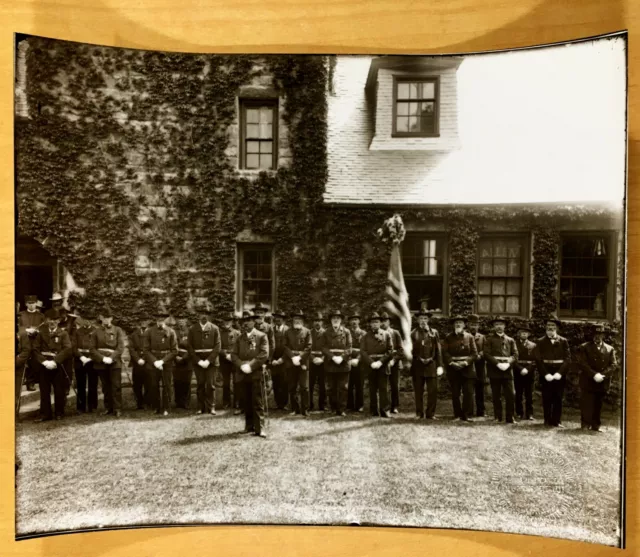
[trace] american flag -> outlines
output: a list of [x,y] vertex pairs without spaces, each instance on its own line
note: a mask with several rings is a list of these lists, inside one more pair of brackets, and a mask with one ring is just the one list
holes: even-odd
[[392,247],[388,277],[388,285],[386,291],[388,298],[385,305],[389,312],[396,316],[399,320],[400,324],[400,332],[402,340],[402,349],[406,360],[411,363],[412,357],[411,324],[411,315],[408,303],[408,295],[404,281],[402,270],[399,244],[395,243]]

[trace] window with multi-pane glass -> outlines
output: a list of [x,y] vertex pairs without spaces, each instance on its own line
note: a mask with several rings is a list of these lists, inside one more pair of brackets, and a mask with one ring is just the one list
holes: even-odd
[[277,130],[277,102],[241,101],[242,114],[241,123],[241,167],[245,169],[267,170],[276,168],[276,158],[277,148],[276,144]]
[[437,79],[412,81],[404,80],[396,80],[395,87],[394,134],[398,135],[421,136],[433,136],[438,134],[438,123],[437,119],[438,109],[438,83]]
[[444,268],[446,248],[445,237],[437,236],[419,236],[407,235],[402,244],[402,267],[409,299],[410,310],[418,310],[423,306],[437,312],[444,311]]
[[248,245],[238,247],[238,274],[240,278],[239,289],[240,310],[251,310],[259,301],[269,309],[274,308],[273,299],[274,280],[273,273],[273,248],[269,245]]

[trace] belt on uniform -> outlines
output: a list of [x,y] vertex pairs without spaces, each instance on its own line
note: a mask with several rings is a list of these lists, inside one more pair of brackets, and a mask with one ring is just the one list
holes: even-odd
[[178,349],[178,352],[181,353],[185,353],[185,354],[189,352],[185,349]]
[[312,351],[311,354],[313,356],[317,356],[322,357],[323,355],[324,354],[320,351]]
[[535,363],[535,361],[531,360],[518,360],[518,363],[522,363],[531,364]]
[[104,355],[109,355],[115,352],[115,350],[107,348],[98,348],[97,351]]
[[498,356],[494,357],[495,360],[501,362],[508,362],[510,358],[511,357],[501,357]]
[[162,350],[158,351],[154,350],[150,350],[151,354],[155,356],[157,354],[161,354],[165,355],[170,353],[172,351],[168,350]]
[[88,353],[91,351],[88,349],[78,349],[78,352],[84,353]]
[[294,356],[298,356],[303,355],[304,352],[302,351],[291,351],[291,352]]
[[209,353],[213,352],[213,348],[209,348],[211,349],[195,349],[194,351],[197,353]]
[[564,362],[564,360],[544,360],[542,361],[546,364],[563,364]]
[[468,356],[454,356],[456,357],[451,357],[451,360],[454,361],[459,361],[466,360],[470,357]]
[[52,357],[52,358],[56,356],[58,354],[54,352],[42,352],[41,354],[44,356],[48,357]]
[[360,353],[360,349],[358,348],[352,348],[352,352],[354,353],[358,353],[358,354]]
[[331,349],[329,350],[331,353],[338,354],[342,355],[346,350],[346,348],[344,349]]

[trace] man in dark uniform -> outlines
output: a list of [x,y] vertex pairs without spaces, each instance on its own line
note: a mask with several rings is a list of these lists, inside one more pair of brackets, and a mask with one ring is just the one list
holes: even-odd
[[[154,324],[146,329],[143,336],[143,346],[144,358],[149,368],[149,373],[151,377],[153,406],[156,414],[168,415],[170,408],[173,362],[178,352],[176,333],[164,323],[169,316],[168,312],[161,310],[156,313]],[[162,383],[162,397],[160,393],[160,383]]]
[[[520,419],[533,420],[533,392],[535,381],[535,369],[534,352],[537,345],[529,340],[532,330],[526,326],[522,326],[518,328],[516,341],[516,345],[518,352],[518,360],[514,365],[515,408],[516,414]],[[525,401],[525,407],[523,413],[523,396]]]
[[53,292],[51,299],[50,297],[51,307],[54,309],[58,309],[58,310],[63,307],[64,302],[64,298],[60,292]]
[[67,331],[58,327],[60,316],[57,309],[50,309],[45,314],[45,324],[40,327],[35,346],[36,357],[41,365],[40,386],[40,418],[36,421],[46,421],[52,419],[51,397],[51,389],[53,385],[55,406],[55,417],[58,421],[63,417],[66,403],[65,380],[67,373],[62,362],[67,360],[72,353],[72,346]]
[[[234,381],[233,398],[233,406],[239,411],[240,408],[242,384],[236,381],[235,367],[232,361],[231,352],[236,340],[241,332],[231,326],[235,315],[231,312],[222,316],[219,332],[220,334],[221,347],[219,356],[221,373],[223,378],[223,408],[228,408],[232,405],[231,396],[231,382]],[[242,378],[238,377],[238,380]]]
[[368,319],[369,329],[360,341],[360,352],[363,368],[369,371],[369,383],[370,411],[372,416],[379,416],[389,418],[388,377],[390,373],[389,364],[393,356],[393,341],[389,332],[381,329],[381,317],[377,312],[373,312]]
[[[74,333],[76,326],[76,316],[74,313],[70,313],[63,305],[57,308],[60,314],[60,318],[59,327],[67,331],[70,339],[73,339]],[[74,359],[72,354],[67,361],[63,362],[64,367],[67,371],[67,375],[65,377],[65,388],[67,397],[70,393],[70,389],[74,379]]]
[[189,349],[189,342],[188,338],[189,328],[188,322],[185,318],[181,318],[176,321],[174,330],[176,334],[178,345],[178,354],[176,355],[173,373],[174,391],[174,397],[176,408],[188,409],[190,405],[191,395],[191,382],[194,369],[193,364],[193,359]]
[[[418,327],[412,331],[411,338],[413,346],[412,351],[413,358],[411,369],[414,389],[416,410],[416,417],[436,420],[435,412],[437,403],[438,378],[444,374],[441,348],[439,335],[436,329],[429,327],[429,319],[433,314],[423,307],[417,314],[418,322]],[[427,407],[425,413],[424,404],[424,397],[425,385],[427,393]]]
[[310,403],[309,407],[311,411],[314,409],[313,396],[316,383],[318,384],[319,391],[318,408],[321,412],[325,410],[326,396],[326,381],[324,369],[324,356],[321,341],[325,330],[323,327],[323,315],[319,312],[314,313],[313,325],[311,332],[312,343],[310,367]]
[[515,393],[513,377],[513,365],[518,361],[518,352],[515,340],[504,333],[506,321],[503,317],[495,317],[492,321],[493,331],[485,337],[484,348],[484,355],[487,362],[487,370],[491,386],[495,421],[502,422],[502,396],[505,400],[505,422],[511,424],[515,423],[514,414]]
[[210,322],[208,312],[202,308],[199,317],[199,322],[191,327],[188,333],[188,345],[196,375],[197,383],[197,401],[198,407],[197,414],[208,413],[216,416],[215,405],[215,386],[214,381],[216,369],[219,365],[219,355],[221,348],[221,340],[219,328],[214,324]]
[[91,354],[91,342],[92,336],[96,329],[92,322],[94,316],[89,311],[77,315],[76,322],[76,326],[73,333],[72,341],[74,356],[74,364],[76,380],[76,406],[79,413],[92,412],[97,409],[98,403],[98,373],[94,368],[94,364]]
[[477,349],[473,335],[464,330],[467,319],[461,315],[456,315],[451,320],[453,324],[454,331],[446,336],[442,345],[443,360],[447,367],[447,375],[452,392],[454,419],[468,422],[472,421],[473,411],[473,395],[476,376],[474,363],[477,358]]
[[269,350],[267,335],[255,328],[255,317],[252,312],[244,311],[242,321],[242,331],[235,341],[231,354],[233,363],[238,367],[243,375],[245,414],[245,433],[252,433],[260,437],[266,437],[263,427],[263,398],[262,391],[264,378],[263,367],[267,361]]
[[352,337],[352,352],[349,359],[350,370],[349,374],[346,409],[363,412],[364,400],[364,383],[366,370],[360,361],[360,340],[367,332],[360,328],[360,316],[358,311],[354,311],[349,318],[349,327]]
[[[292,326],[285,332],[284,346],[285,364],[287,368],[287,379],[289,387],[289,397],[291,405],[291,414],[301,414],[305,417],[309,415],[308,409],[309,399],[309,361],[312,344],[311,332],[304,325],[304,314],[300,309],[291,314]],[[299,399],[297,393],[298,389],[300,393]]]
[[258,322],[255,328],[269,334],[265,327],[271,327],[273,337],[269,337],[269,343],[273,338],[274,346],[272,350],[270,347],[271,370],[275,401],[278,409],[282,410],[286,409],[289,392],[287,373],[287,367],[285,361],[285,337],[289,328],[285,323],[285,313],[279,310],[273,312],[274,324],[270,325]]
[[381,311],[381,328],[390,333],[392,339],[393,349],[393,353],[392,358],[389,364],[390,372],[389,379],[390,383],[391,405],[391,412],[397,415],[399,406],[399,380],[400,374],[403,370],[404,366],[403,357],[402,338],[399,330],[391,327],[390,317],[386,311]]
[[151,385],[150,376],[144,356],[143,336],[145,331],[149,324],[149,319],[142,319],[139,325],[133,332],[129,338],[129,349],[133,375],[132,379],[134,395],[136,401],[137,409],[141,410],[146,407],[151,408]]
[[91,357],[94,363],[94,368],[101,378],[105,409],[103,415],[114,415],[118,418],[121,414],[122,402],[121,377],[122,362],[121,358],[125,345],[123,332],[121,328],[113,325],[112,321],[113,317],[110,307],[106,306],[98,313],[101,325],[94,330],[91,337]]
[[40,326],[44,324],[45,320],[44,316],[37,308],[37,296],[33,295],[28,295],[24,297],[27,310],[20,312],[18,321],[19,329],[24,329],[31,344],[30,351],[30,357],[26,366],[26,377],[27,389],[30,391],[35,391],[35,384],[38,380],[40,373],[40,366],[35,355],[34,347]]
[[599,432],[601,425],[601,412],[603,399],[610,386],[613,374],[617,366],[616,356],[613,347],[604,342],[605,326],[600,324],[594,326],[592,331],[593,335],[592,340],[581,345],[578,351],[578,358],[580,369],[580,390],[581,428]]
[[544,422],[546,426],[563,428],[561,421],[563,395],[571,358],[569,345],[567,340],[558,334],[560,322],[555,315],[551,315],[546,321],[545,328],[546,334],[536,342],[536,348],[534,352],[541,386],[544,417]]
[[473,335],[476,346],[478,352],[478,356],[474,364],[476,374],[476,378],[474,383],[476,415],[478,417],[486,417],[485,404],[485,384],[487,379],[486,374],[486,362],[483,353],[484,342],[485,336],[479,332],[479,327],[480,323],[478,315],[474,314],[469,316],[468,325],[469,332]]
[[325,372],[330,382],[330,398],[333,411],[339,416],[346,416],[344,408],[348,384],[349,366],[349,359],[352,349],[352,339],[351,332],[342,325],[343,315],[340,310],[336,310],[329,314],[330,324],[322,336],[321,344],[324,357]]

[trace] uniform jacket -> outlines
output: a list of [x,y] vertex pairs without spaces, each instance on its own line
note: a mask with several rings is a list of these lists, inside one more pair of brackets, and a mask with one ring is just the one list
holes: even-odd
[[84,364],[78,359],[82,356],[91,358],[91,342],[92,336],[96,329],[97,328],[92,325],[88,327],[76,327],[71,338],[73,350],[73,354],[76,358],[76,366],[82,368]]
[[[502,379],[513,378],[513,365],[517,361],[519,356],[515,340],[505,334],[500,336],[492,332],[485,336],[483,352],[487,365],[487,371],[489,378]],[[498,363],[504,363],[504,360],[499,360],[495,358],[508,358],[508,363],[513,364],[507,370],[502,371],[497,366]]]
[[[597,392],[606,392],[610,386],[613,372],[617,365],[617,360],[613,347],[603,342],[599,347],[595,342],[591,341],[580,345],[577,355],[580,368],[580,387],[586,391]],[[605,377],[604,381],[597,383],[593,378],[596,373],[602,373]]]
[[[95,328],[91,337],[91,358],[94,360],[94,369],[103,369],[107,367],[102,362],[103,357],[107,356],[113,359],[113,363],[109,366],[114,369],[119,369],[122,365],[121,357],[124,350],[124,334],[121,328],[113,325],[108,329],[102,326]],[[99,349],[108,349],[113,350],[113,353],[102,353]]]
[[[221,343],[220,330],[215,324],[208,322],[205,328],[209,329],[204,331],[200,323],[195,324],[189,329],[188,336],[188,349],[192,359],[193,364],[197,366],[197,362],[203,359],[208,359],[214,367],[219,365],[219,361],[218,357],[221,349]],[[211,349],[210,354],[195,351],[205,349]]]
[[386,331],[390,333],[392,339],[393,351],[393,355],[391,365],[393,366],[397,362],[402,363],[403,358],[402,341],[402,337],[399,330],[390,327]]
[[312,350],[311,359],[312,360],[317,357],[325,358],[322,352],[322,341],[325,330],[322,326],[319,330],[312,328],[310,330],[312,342],[311,352]]
[[254,328],[250,332],[246,333],[242,332],[235,341],[234,345],[231,352],[233,362],[238,368],[247,362],[250,366],[252,371],[251,375],[252,379],[260,378],[262,366],[267,362],[269,348],[268,339],[266,334]]
[[351,333],[352,339],[352,351],[350,357],[356,359],[360,358],[360,342],[362,338],[366,335],[366,331],[358,327],[356,330],[349,329]]
[[291,361],[292,357],[297,355],[301,355],[301,366],[308,368],[310,355],[312,344],[312,339],[310,330],[303,326],[301,329],[297,330],[292,327],[287,330],[284,337],[284,354],[287,359],[289,364],[293,365]]
[[454,361],[465,362],[467,366],[458,368],[450,367],[449,369],[453,371],[460,371],[463,377],[468,378],[472,378],[476,376],[474,363],[478,356],[477,346],[473,335],[464,330],[461,334],[451,333],[444,338],[442,345],[443,360],[448,367]]
[[19,369],[26,364],[31,354],[31,342],[24,330],[20,330],[16,338],[16,361],[15,365],[16,369]]
[[518,361],[513,366],[515,371],[519,373],[524,367],[530,372],[529,375],[533,378],[533,373],[532,366],[535,361],[535,354],[536,344],[528,339],[524,342],[520,339],[516,339],[516,345],[518,352]]
[[[35,353],[38,362],[42,363],[46,360],[52,359],[58,364],[62,363],[72,355],[72,345],[67,331],[58,327],[54,331],[50,331],[48,326],[40,327],[40,333],[36,339],[35,346],[36,344]],[[45,355],[48,352],[56,355],[52,358]]]
[[[565,376],[569,369],[569,364],[571,360],[570,350],[568,342],[564,337],[557,335],[553,342],[547,335],[538,339],[534,353],[536,364],[541,378],[549,373],[554,374],[557,372]],[[562,360],[562,364],[545,364],[545,360],[554,360],[558,361]]]
[[[189,336],[188,338],[189,329],[181,331],[175,330],[178,346],[178,353],[176,356],[175,365],[184,370],[192,369],[192,356],[190,351]],[[179,356],[181,361],[176,361]]]
[[132,366],[136,368],[142,367],[138,364],[138,360],[144,359],[144,348],[143,344],[144,330],[139,327],[130,335],[128,345]]
[[273,355],[275,348],[275,337],[273,327],[269,324],[263,321],[260,323],[255,325],[255,329],[265,334],[267,338],[268,346],[268,361],[271,361],[273,359]]
[[228,353],[230,355],[234,345],[237,339],[241,334],[239,330],[232,327],[228,329],[221,327],[219,330],[221,343],[221,347],[219,356],[220,362],[226,361],[230,363],[226,357]]
[[45,321],[44,315],[39,311],[30,312],[26,310],[21,312],[20,311],[18,323],[20,328],[39,328]]
[[[341,325],[335,331],[332,326],[328,327],[324,332],[321,340],[324,357],[325,373],[348,373],[350,369],[349,358],[352,352],[352,335],[348,328]],[[342,356],[343,360],[341,364],[337,364],[331,359],[335,356]]]
[[390,375],[389,363],[392,359],[394,351],[392,335],[388,330],[379,329],[376,333],[369,331],[360,339],[360,350],[361,362],[364,370],[372,371],[371,364],[375,361],[381,361],[383,365],[380,369]]
[[287,333],[290,328],[284,323],[280,326],[272,325],[273,332],[274,338],[274,347],[272,353],[272,359],[275,360],[279,359],[284,356],[285,350],[285,338]]
[[154,324],[145,330],[143,337],[143,346],[144,358],[148,366],[153,366],[154,361],[161,360],[166,363],[172,363],[178,352],[177,341],[177,337],[174,330],[168,327],[163,329]]
[[411,368],[413,375],[420,377],[437,377],[437,367],[443,366],[442,352],[439,334],[437,330],[430,327],[424,330],[418,327],[412,331],[411,335],[413,360]]

